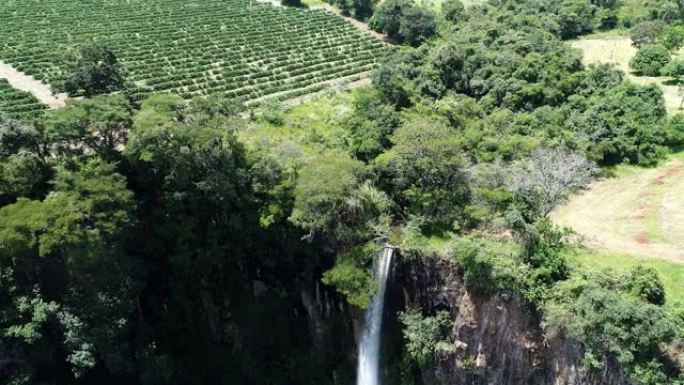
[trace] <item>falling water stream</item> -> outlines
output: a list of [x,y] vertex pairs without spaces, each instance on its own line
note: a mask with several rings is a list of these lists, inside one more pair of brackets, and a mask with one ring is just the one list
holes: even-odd
[[380,344],[382,325],[382,319],[386,286],[387,280],[395,250],[393,247],[386,247],[381,252],[375,264],[374,273],[379,285],[378,290],[371,300],[369,306],[366,310],[365,317],[359,349],[357,376],[357,385],[380,385],[380,379],[379,371],[380,363]]

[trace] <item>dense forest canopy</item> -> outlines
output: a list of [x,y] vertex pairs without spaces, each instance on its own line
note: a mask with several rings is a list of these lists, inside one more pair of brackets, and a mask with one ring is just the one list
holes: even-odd
[[[562,0],[493,1],[466,7],[457,0],[445,1],[439,13],[407,0],[385,0],[370,17],[367,2],[352,2],[352,12],[403,45],[394,46],[372,76],[373,84],[338,100],[312,115],[294,116],[273,102],[247,108],[238,101],[211,96],[187,100],[168,94],[157,94],[140,101],[126,92],[95,96],[23,120],[0,117],[0,380],[4,384],[75,384],[114,383],[149,384],[350,384],[354,374],[347,355],[351,347],[349,307],[365,308],[375,288],[371,275],[372,259],[379,243],[397,244],[406,258],[429,252],[432,238],[450,236],[454,243],[449,256],[463,267],[469,289],[477,296],[497,292],[521,295],[543,316],[549,332],[560,330],[585,343],[585,369],[600,371],[608,360],[617,360],[638,385],[680,384],[684,379],[670,353],[684,335],[683,307],[668,299],[657,272],[643,266],[624,274],[608,272],[580,273],[567,261],[567,252],[581,252],[569,231],[552,226],[547,217],[551,210],[610,166],[618,164],[655,165],[684,141],[684,118],[667,114],[659,87],[629,83],[622,72],[608,65],[583,67],[580,54],[563,40],[606,29],[663,22],[666,42],[676,40],[672,28],[683,21],[680,1],[643,1],[638,8],[619,1]],[[444,314],[422,315],[418,310],[402,313],[406,339],[401,374],[403,383],[414,383],[417,368],[429,364],[445,324]],[[320,282],[328,287],[327,331],[349,337],[321,341],[311,303]],[[94,94],[121,86],[87,86],[80,66],[71,84]]]

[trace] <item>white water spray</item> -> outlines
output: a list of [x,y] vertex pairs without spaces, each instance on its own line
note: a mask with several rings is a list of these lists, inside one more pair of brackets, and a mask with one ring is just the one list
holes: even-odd
[[395,249],[390,247],[386,247],[381,252],[376,262],[374,270],[374,274],[379,284],[378,290],[371,300],[369,306],[366,310],[362,334],[359,347],[358,365],[357,374],[357,385],[380,385],[380,379],[379,371],[380,361],[380,344],[382,325],[382,320],[387,279],[390,271],[391,264]]

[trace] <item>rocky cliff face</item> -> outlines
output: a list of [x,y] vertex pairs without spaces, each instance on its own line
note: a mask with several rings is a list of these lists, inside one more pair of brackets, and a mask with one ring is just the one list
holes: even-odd
[[537,311],[522,299],[515,296],[498,295],[485,298],[474,297],[466,291],[462,273],[454,263],[434,258],[420,258],[398,266],[395,275],[395,302],[422,309],[427,315],[440,310],[448,310],[454,319],[454,326],[448,338],[448,348],[440,350],[436,361],[432,366],[421,369],[422,385],[626,385],[630,383],[616,364],[609,364],[603,372],[589,374],[580,369],[583,350],[581,344],[561,335],[550,337],[545,335],[540,325],[541,318]]

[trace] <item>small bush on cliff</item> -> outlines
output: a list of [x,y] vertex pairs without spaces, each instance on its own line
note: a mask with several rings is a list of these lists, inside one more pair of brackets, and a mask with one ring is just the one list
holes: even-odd
[[363,308],[367,307],[371,297],[375,291],[375,287],[371,273],[371,268],[373,257],[377,252],[376,247],[371,243],[353,249],[339,257],[334,267],[323,274],[322,281],[325,285],[333,286],[341,293],[346,296],[348,302],[353,305]]
[[571,273],[569,264],[564,253],[569,247],[566,238],[572,233],[568,230],[555,227],[546,219],[535,224],[526,234],[527,241],[525,252],[521,255],[522,262],[529,266],[530,272],[525,278],[525,287],[524,294],[527,299],[536,304],[543,304],[549,296],[554,284],[559,281],[567,280]]
[[399,314],[399,318],[403,326],[403,332],[406,352],[410,358],[416,362],[421,367],[425,367],[433,362],[438,343],[446,336],[452,324],[451,316],[448,312],[444,311],[437,312],[436,316],[423,316],[419,310],[411,309]]
[[463,268],[466,287],[476,295],[488,295],[498,291],[520,293],[525,286],[524,279],[529,273],[527,266],[518,262],[517,257],[517,248],[512,244],[482,238],[474,237],[462,237],[454,246],[456,259]]

